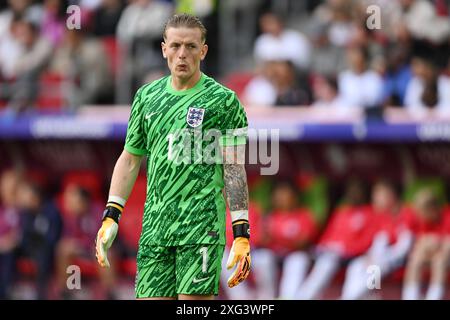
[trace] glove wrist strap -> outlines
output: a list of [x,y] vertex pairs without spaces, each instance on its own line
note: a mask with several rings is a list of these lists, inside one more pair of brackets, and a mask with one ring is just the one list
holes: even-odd
[[119,223],[122,213],[122,210],[121,210],[115,206],[108,203],[105,210],[104,209],[102,220],[103,222],[106,218],[110,218],[112,219],[117,223]]
[[232,228],[233,230],[233,234],[234,238],[241,237],[250,238],[250,226],[248,222],[249,221],[237,224],[233,224]]

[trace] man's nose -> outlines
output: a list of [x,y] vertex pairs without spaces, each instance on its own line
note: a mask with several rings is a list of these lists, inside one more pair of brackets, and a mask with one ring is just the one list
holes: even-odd
[[185,59],[186,57],[186,48],[185,46],[181,46],[180,48],[178,57],[181,59]]

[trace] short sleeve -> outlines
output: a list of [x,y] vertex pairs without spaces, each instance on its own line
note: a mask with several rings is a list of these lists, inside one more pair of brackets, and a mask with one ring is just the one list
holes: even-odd
[[142,121],[142,88],[137,91],[134,98],[128,123],[126,138],[125,143],[125,150],[135,155],[146,155],[146,136],[144,135]]
[[235,93],[234,93],[229,96],[225,102],[225,106],[224,121],[221,130],[222,136],[220,140],[220,146],[230,146],[246,144],[247,135],[248,131],[248,126],[247,117],[244,109],[238,98]]

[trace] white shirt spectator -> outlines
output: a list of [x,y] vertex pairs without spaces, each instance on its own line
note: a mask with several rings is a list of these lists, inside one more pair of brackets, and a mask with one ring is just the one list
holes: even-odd
[[294,30],[284,30],[278,38],[271,34],[262,34],[256,39],[254,53],[256,59],[261,62],[279,60],[290,60],[299,68],[306,68],[309,66],[311,58],[311,45],[308,38],[301,33]]
[[333,22],[330,26],[328,32],[328,38],[331,44],[338,47],[343,47],[349,44],[352,38],[356,28],[352,23],[348,22]]
[[428,40],[437,43],[441,43],[447,40],[450,34],[450,22],[447,17],[439,17],[434,6],[430,1],[422,0],[415,0],[407,10],[404,15],[403,18],[408,29],[415,38]]
[[130,41],[137,37],[147,37],[150,39],[158,37],[161,37],[164,25],[167,21],[172,13],[172,6],[166,2],[154,0],[147,0],[148,4],[132,3],[125,8],[119,21],[117,29],[117,34],[120,40],[125,42]]
[[[413,77],[408,85],[405,96],[405,105],[412,115],[419,116],[424,116],[428,113],[429,109],[422,100],[422,97],[424,88],[424,84],[422,79],[418,77]],[[439,76],[437,85],[438,95],[438,100],[437,105],[431,107],[435,108],[437,115],[446,116],[450,116],[450,77],[446,76]]]
[[382,77],[372,70],[368,70],[362,73],[358,74],[350,70],[346,70],[339,74],[338,83],[340,94],[345,102],[345,104],[351,107],[368,107],[376,105],[380,103],[382,98],[383,82]]
[[256,76],[248,83],[244,90],[243,99],[246,105],[251,106],[272,106],[275,104],[277,97],[277,92],[275,88],[269,80],[264,77],[260,76]]
[[12,78],[16,76],[16,67],[25,51],[23,47],[15,38],[10,35],[10,33],[5,33],[0,39],[0,74],[7,78]]
[[8,10],[4,10],[6,11],[0,12],[0,40],[5,34],[9,33],[10,24],[13,16],[12,11]]

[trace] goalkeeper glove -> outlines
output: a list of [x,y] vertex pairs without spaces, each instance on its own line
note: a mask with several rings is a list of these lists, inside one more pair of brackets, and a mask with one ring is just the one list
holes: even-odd
[[112,206],[108,204],[103,215],[103,220],[102,225],[97,234],[96,243],[96,256],[97,260],[101,267],[105,267],[109,268],[110,266],[107,255],[107,251],[111,246],[117,234],[118,230],[118,224],[122,212],[117,205]]
[[250,271],[251,259],[250,253],[249,232],[249,223],[242,223],[240,224],[233,225],[233,229],[234,239],[230,252],[227,263],[227,269],[231,269],[233,266],[237,265],[234,271],[228,279],[228,286],[231,288],[237,285],[248,277]]

